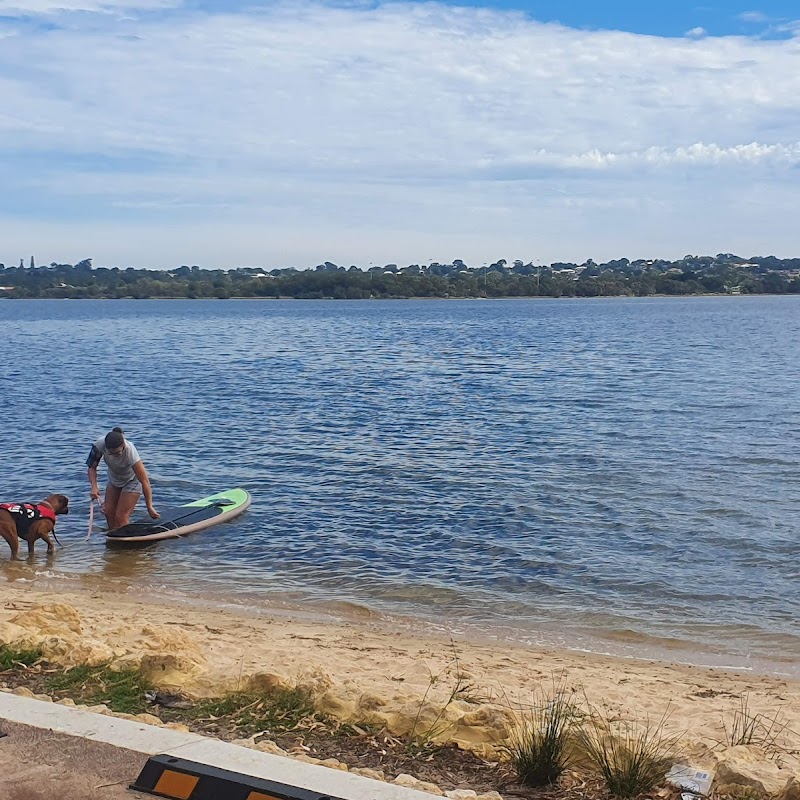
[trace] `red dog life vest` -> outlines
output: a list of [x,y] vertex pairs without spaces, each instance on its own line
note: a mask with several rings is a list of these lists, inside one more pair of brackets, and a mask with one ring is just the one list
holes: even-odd
[[48,506],[42,504],[26,503],[1,503],[0,508],[9,512],[14,519],[18,535],[23,536],[27,533],[33,523],[41,519],[48,519],[55,523],[56,519],[55,512]]

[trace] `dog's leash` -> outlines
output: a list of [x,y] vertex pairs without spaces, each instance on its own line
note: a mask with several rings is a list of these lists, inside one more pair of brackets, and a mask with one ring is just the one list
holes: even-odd
[[[89,520],[87,535],[83,541],[87,543],[90,539],[93,531],[94,519],[94,506],[96,501],[100,507],[100,501],[93,498],[90,499]],[[54,528],[52,534],[62,550],[78,543],[76,541],[63,546],[56,536]]]
[[100,502],[95,500],[95,498],[90,498],[90,506],[89,515],[88,532],[85,541],[89,541],[91,537],[93,531],[94,517],[94,512],[95,502]]

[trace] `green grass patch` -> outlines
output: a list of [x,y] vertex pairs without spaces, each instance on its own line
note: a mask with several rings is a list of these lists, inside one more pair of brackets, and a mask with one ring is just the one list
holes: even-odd
[[726,734],[726,742],[729,746],[746,745],[756,745],[762,747],[767,753],[774,754],[783,750],[778,743],[788,725],[781,720],[781,712],[777,711],[771,716],[754,712],[750,707],[748,694],[740,697],[740,707],[734,711],[730,730],[724,719],[723,724]]
[[579,738],[587,756],[601,774],[611,795],[621,798],[633,798],[651,791],[664,782],[666,772],[678,758],[678,736],[667,735],[664,730],[666,714],[655,724],[647,720],[643,723],[615,720],[610,722],[594,711],[588,721],[588,726],[580,729]]
[[[437,740],[445,734],[452,725],[446,717],[447,711],[454,701],[471,699],[473,688],[468,682],[461,669],[455,643],[451,641],[451,655],[445,667],[437,674],[430,672],[428,685],[420,703],[407,740],[407,751],[409,755],[417,756],[435,749]],[[450,687],[449,696],[437,712],[426,706],[429,695],[436,685],[448,680]],[[428,713],[423,717],[427,707]]]
[[40,649],[22,650],[18,650],[5,645],[0,645],[0,671],[12,670],[31,666],[42,658],[42,653]]
[[266,693],[242,692],[232,693],[221,698],[200,700],[189,709],[180,712],[180,716],[198,721],[214,722],[223,721],[235,727],[243,733],[280,732],[309,727],[315,722],[324,720],[317,713],[307,692],[299,689],[281,689]]
[[153,687],[136,669],[113,670],[106,666],[93,667],[79,666],[68,670],[47,675],[45,679],[45,687],[48,693],[64,696],[90,705],[105,704],[114,712],[135,714],[147,711],[148,705],[144,693]]
[[572,743],[571,734],[580,716],[580,712],[565,684],[553,685],[552,693],[538,692],[530,708],[521,710],[517,724],[512,731],[508,747],[511,762],[521,784],[533,787],[542,787],[554,783],[566,770],[572,754]]

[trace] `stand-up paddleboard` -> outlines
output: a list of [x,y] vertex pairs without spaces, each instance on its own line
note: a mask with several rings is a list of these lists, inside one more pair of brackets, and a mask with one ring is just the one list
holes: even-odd
[[251,503],[251,497],[248,492],[240,488],[226,491],[162,512],[159,519],[132,523],[107,533],[107,543],[129,543],[146,542],[172,538],[178,538],[232,519],[243,513]]

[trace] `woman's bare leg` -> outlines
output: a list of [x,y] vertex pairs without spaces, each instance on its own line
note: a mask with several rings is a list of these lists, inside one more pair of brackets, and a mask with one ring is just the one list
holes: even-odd
[[121,490],[109,483],[106,487],[105,494],[105,501],[102,507],[102,510],[106,518],[109,530],[113,530],[114,528],[118,527],[115,523],[118,503],[120,498]]
[[126,492],[122,491],[120,495],[116,508],[116,521],[115,528],[122,527],[129,524],[130,516],[134,509],[141,495],[141,492]]

